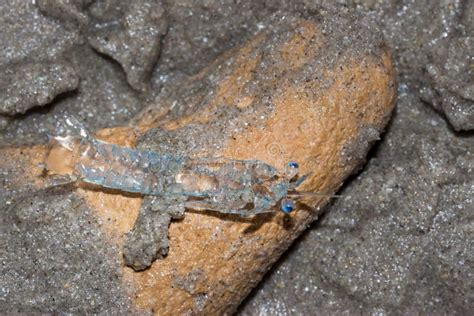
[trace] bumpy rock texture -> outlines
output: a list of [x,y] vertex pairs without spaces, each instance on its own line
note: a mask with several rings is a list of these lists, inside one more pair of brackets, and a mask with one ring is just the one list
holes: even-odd
[[0,80],[1,94],[0,100],[1,104],[0,109],[0,114],[12,116],[16,114],[23,114],[32,107],[45,105],[49,103],[59,94],[76,89],[79,83],[79,79],[71,65],[63,62],[57,62],[53,63],[40,61],[32,63],[24,63],[16,65],[9,65],[5,66],[0,70],[3,74]]
[[59,20],[67,27],[71,29],[80,29],[86,27],[90,21],[89,17],[84,11],[88,5],[90,5],[94,0],[74,0],[66,1],[44,0],[38,0],[37,3],[38,7],[42,13],[49,16]]
[[[472,130],[474,126],[474,99],[472,95],[473,83],[473,62],[474,6],[471,0],[457,0],[439,1],[421,0],[417,1],[411,0],[390,1],[386,0],[342,0],[337,2],[365,14],[365,18],[375,19],[381,27],[386,39],[393,51],[397,68],[401,78],[408,81],[414,92],[444,115],[455,130]],[[320,5],[327,7],[334,7],[334,1],[327,0],[313,1],[285,1],[268,1],[268,5],[277,8],[287,8],[304,6],[310,8]]]
[[[347,1],[359,11],[379,21],[394,53],[399,74],[400,90],[396,113],[381,143],[371,153],[369,162],[362,173],[353,179],[340,193],[346,196],[327,208],[325,215],[291,250],[241,308],[241,314],[291,314],[338,313],[342,311],[382,313],[425,313],[466,314],[473,309],[472,278],[474,235],[472,223],[474,180],[472,152],[474,141],[471,134],[453,133],[452,128],[470,130],[473,124],[472,71],[473,4],[469,1],[449,1],[444,3],[428,1],[375,2],[371,1]],[[420,98],[446,114],[449,124],[422,103]]]
[[404,84],[400,89],[396,112],[382,143],[374,149],[364,172],[357,176],[339,193],[344,196],[326,209],[325,216],[304,235],[241,308],[241,315],[268,314],[316,313],[327,314],[348,311],[352,313],[376,313],[469,314],[473,303],[472,282],[473,249],[474,245],[472,221],[474,183],[473,176],[474,160],[464,155],[474,144],[473,137],[460,137],[448,129],[446,122],[424,106]]
[[[120,48],[109,55],[121,65],[95,53],[89,46],[97,21],[110,22],[106,28],[114,38],[127,38],[123,15],[130,12],[130,1],[38,1],[5,1],[0,3],[0,67],[4,69],[36,63],[43,65],[66,61],[76,72],[67,83],[39,86],[39,81],[30,81],[36,91],[41,91],[51,103],[38,107],[36,102],[21,103],[28,113],[17,115],[21,108],[0,116],[1,144],[35,144],[45,141],[44,133],[55,134],[57,120],[62,114],[77,115],[92,129],[124,124],[151,100],[173,100],[173,93],[180,92],[175,98],[183,103],[200,103],[192,97],[209,84],[185,78],[196,74],[224,51],[249,39],[255,31],[270,27],[262,20],[276,10],[291,11],[296,7],[310,13],[318,4],[345,12],[349,6],[360,13],[359,19],[372,19],[378,22],[393,53],[400,81],[398,109],[389,129],[361,174],[353,178],[342,192],[347,197],[339,200],[273,271],[242,309],[243,313],[316,313],[349,311],[400,312],[466,313],[473,309],[471,296],[472,233],[472,134],[451,132],[451,128],[468,131],[473,128],[472,66],[473,6],[470,0],[436,1],[380,1],[366,0],[320,1],[163,1],[164,16],[168,21],[167,33],[163,36],[159,56],[151,47],[157,42],[141,44],[148,49],[137,73],[127,69],[128,58]],[[140,199],[83,190],[80,198],[63,191],[33,194],[37,173],[22,169],[22,164],[3,166],[0,177],[2,204],[13,203],[14,196],[33,195],[27,200],[42,207],[37,211],[23,204],[22,210],[40,215],[27,217],[32,225],[23,225],[17,211],[9,205],[2,207],[1,251],[2,273],[0,304],[7,311],[95,312],[119,308],[123,311],[131,304],[129,294],[120,290],[134,287],[116,280],[118,263],[112,255],[100,262],[96,259],[115,251],[105,239],[125,233],[133,222],[129,209],[139,209]],[[184,274],[171,272],[172,286],[192,295],[197,309],[204,306],[208,298],[200,285],[206,283],[206,271],[190,265]],[[367,125],[358,145],[347,145],[344,152],[351,152],[341,161],[350,162],[352,157],[363,157],[364,149],[379,136]],[[43,157],[36,152],[29,156],[27,148],[2,153],[2,162],[25,160],[36,165]],[[89,201],[93,212],[86,207],[77,207],[85,216],[70,212],[68,201]],[[114,130],[105,139],[116,141],[130,139],[130,130]],[[154,137],[170,140],[170,135],[157,133],[142,140],[141,146],[157,146],[150,140]],[[153,292],[143,293],[133,301],[153,301]],[[101,198],[94,205],[86,198],[98,193]],[[428,106],[433,106],[449,120],[449,125]],[[281,149],[269,139],[269,150],[276,153]],[[162,22],[151,22],[137,29],[147,30]],[[177,148],[182,140],[176,139],[178,144],[162,143],[161,147]],[[149,82],[145,74],[156,63]],[[136,277],[136,282],[147,284],[147,277]],[[81,272],[78,262],[72,257],[84,259]],[[153,88],[141,93],[143,83]],[[74,255],[65,244],[75,244]],[[25,280],[23,287],[17,286],[18,277]],[[111,201],[116,209],[102,207]],[[188,85],[174,91],[177,83]],[[57,257],[51,256],[51,248],[58,252]],[[89,278],[83,271],[90,271],[94,278]],[[330,13],[331,19],[338,20],[337,14]],[[121,248],[120,242],[113,242],[113,247]],[[132,47],[139,47],[141,43],[131,42]],[[30,244],[41,250],[32,252]],[[159,39],[155,32],[148,38]],[[173,305],[172,299],[161,304]],[[96,289],[86,293],[83,288]],[[54,194],[61,194],[60,202]],[[180,105],[174,111],[184,110]]]
[[[361,136],[343,149],[348,157],[355,158],[351,162],[343,161],[345,174],[356,168],[365,155],[374,136],[365,134],[365,129],[371,129],[377,138],[386,119],[386,98],[390,98],[391,92],[386,74],[381,74],[378,65],[385,71],[391,72],[381,40],[371,32],[354,34],[350,31],[341,32],[353,16],[349,15],[341,16],[337,22],[332,23],[313,13],[323,21],[320,33],[312,20],[299,20],[290,15],[277,14],[262,22],[268,29],[259,33],[244,46],[227,53],[194,77],[180,85],[169,93],[164,93],[155,101],[160,107],[153,104],[143,111],[137,121],[137,125],[150,125],[155,126],[139,140],[138,148],[163,153],[173,153],[194,157],[226,157],[238,159],[260,159],[282,169],[288,161],[305,161],[306,169],[318,174],[316,165],[309,166],[311,160],[321,159],[320,167],[334,163],[339,158],[331,157],[323,150],[316,154],[312,151],[326,139],[335,139],[332,143],[337,149],[336,141],[339,130],[325,113],[326,105],[314,104],[314,100],[329,98],[340,106],[341,120],[352,120],[344,117],[342,113],[357,115],[350,99],[360,100],[367,98],[358,128],[347,122],[345,133]],[[379,78],[381,82],[372,86],[374,99],[355,93],[351,97],[339,90],[341,86],[348,87],[349,91],[370,89],[363,82]],[[142,269],[151,263],[149,255],[144,256],[138,247],[140,238],[133,239],[136,255],[127,252],[137,263],[136,268]],[[322,181],[315,189],[325,193],[331,186],[329,181],[324,181],[324,175],[310,176],[306,182],[308,189],[313,181]],[[313,139],[311,144],[302,149],[294,148],[296,144],[306,139],[305,133],[318,134],[321,139]],[[145,232],[143,248],[149,249],[150,221],[143,221],[142,227]],[[325,125],[334,134],[322,133],[318,128]],[[162,209],[153,216],[169,219]],[[374,55],[375,61],[364,59],[363,55]],[[354,67],[355,60],[361,63],[361,67]],[[372,107],[373,102],[378,102],[379,109]],[[142,212],[152,215],[150,211],[142,208]],[[140,232],[140,227],[135,227],[134,233]],[[163,249],[159,249],[158,257],[162,256]],[[312,107],[325,109],[307,110]],[[300,109],[292,108],[299,103]],[[370,31],[371,25],[364,25]]]
[[110,13],[111,10],[117,10],[113,3],[91,8],[95,21],[94,26],[89,39],[89,43],[97,50],[102,53],[110,56],[119,62],[127,75],[127,81],[132,87],[138,90],[146,90],[149,83],[151,73],[157,61],[161,46],[161,42],[162,36],[167,32],[167,17],[161,1],[151,0],[140,0],[129,3],[127,10],[119,15],[122,15],[120,24],[115,24],[117,17]]

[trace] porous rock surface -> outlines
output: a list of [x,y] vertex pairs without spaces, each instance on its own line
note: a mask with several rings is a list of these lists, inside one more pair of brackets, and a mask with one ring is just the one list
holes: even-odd
[[[264,21],[265,30],[257,34],[244,44],[229,51],[201,72],[160,96],[135,118],[133,128],[105,130],[98,135],[103,139],[119,143],[134,141],[133,132],[149,131],[140,138],[138,147],[162,152],[168,150],[193,156],[224,156],[237,159],[261,159],[281,169],[290,160],[301,161],[302,174],[314,171],[305,182],[303,190],[333,193],[341,185],[343,180],[361,164],[365,153],[386,124],[392,110],[395,93],[394,76],[389,53],[371,23],[356,20],[350,13],[339,14],[339,18],[334,20],[326,10],[300,14],[277,13]],[[141,310],[161,314],[193,312],[212,313],[233,311],[273,263],[291,243],[318,215],[318,209],[309,207],[287,217],[280,213],[246,220],[232,216],[188,212],[183,220],[170,224],[170,250],[167,257],[157,261],[147,270],[138,274],[125,266],[121,272],[126,292],[133,295],[133,306]],[[102,223],[101,229],[112,243],[121,248],[124,234],[131,228],[139,210],[141,198],[85,186],[74,190]],[[35,163],[44,155],[45,147],[28,148],[23,158],[24,172],[41,186],[40,170]],[[327,202],[328,198],[310,198],[307,203],[318,208]],[[43,198],[45,214],[52,206],[46,193]],[[4,149],[3,155],[18,155],[19,149]],[[10,192],[22,184],[21,180],[16,183],[8,182]],[[6,162],[3,167],[6,173],[13,168]],[[12,208],[16,212],[21,212],[22,206]],[[6,202],[16,205],[13,197]],[[189,86],[188,93],[181,93]],[[115,258],[121,258],[118,251]]]
[[[344,69],[343,63],[350,63],[361,51],[346,47],[357,44],[347,39],[345,43],[337,29],[347,22],[348,17],[341,17],[339,24],[326,23],[319,38],[312,24],[298,24],[289,17],[279,14],[266,21],[269,29],[260,33],[232,56],[230,52],[217,60],[197,76],[185,82],[168,94],[164,93],[155,101],[160,107],[153,104],[144,110],[137,120],[138,125],[159,126],[145,134],[139,141],[138,148],[163,153],[174,153],[191,157],[226,157],[244,160],[256,159],[267,161],[281,170],[288,161],[310,161],[318,156],[322,162],[333,159],[321,154],[313,154],[291,148],[301,137],[300,133],[321,133],[315,126],[330,124],[330,119],[325,119],[324,113],[305,113],[303,109],[293,111],[289,105],[298,102],[302,107],[311,103],[312,98],[303,98],[298,95],[308,93],[317,98],[325,98],[319,91],[322,87],[336,91],[341,83],[327,73],[326,69],[334,67],[338,62],[342,77],[351,73],[353,80],[366,80],[364,67],[371,67],[363,63],[362,69],[355,67]],[[354,159],[342,163],[348,174],[359,165],[372,142],[377,139],[382,125],[367,121],[361,131],[349,132],[350,124],[346,126],[348,134],[361,134],[360,138],[341,149],[345,155]],[[359,48],[365,47],[368,52],[375,54],[382,46],[382,41],[366,33]],[[132,256],[137,268],[142,269],[150,264],[150,255],[142,255],[134,237],[136,256],[127,251],[127,257]],[[374,97],[385,93],[387,81],[384,77]],[[288,40],[287,31],[293,28],[301,32]],[[323,140],[314,140],[306,150],[317,147]],[[293,61],[288,47],[294,48],[298,53]],[[341,106],[346,102],[344,94],[338,92],[340,99]],[[148,249],[149,239],[144,237],[143,247]],[[376,135],[366,135],[365,129],[372,129]],[[307,169],[317,173],[317,163]],[[159,249],[156,256],[161,257],[166,249]],[[145,221],[142,226],[148,232],[149,222]],[[169,215],[159,212],[156,216],[165,218]],[[302,127],[284,129],[285,125]],[[322,187],[310,189],[325,192]],[[333,59],[333,53],[340,56],[337,60]],[[278,106],[286,108],[278,112]],[[380,116],[387,115],[380,110]],[[319,137],[333,137],[328,134]],[[374,81],[379,74],[374,74]],[[285,22],[275,23],[281,19]],[[363,117],[370,118],[368,113]],[[255,139],[253,146],[251,139]]]
[[[344,196],[325,210],[325,215],[286,255],[243,305],[240,314],[291,314],[371,313],[399,314],[403,313],[442,314],[468,314],[472,308],[472,259],[473,236],[472,221],[474,182],[472,153],[473,139],[471,133],[458,133],[452,130],[472,130],[473,99],[469,94],[472,88],[472,41],[473,1],[450,1],[444,2],[422,1],[344,1],[367,17],[377,19],[392,50],[399,78],[399,97],[394,117],[379,146],[371,152],[369,162],[360,175],[352,179],[340,193]],[[449,123],[428,107],[422,100],[444,112]],[[329,1],[324,6],[333,6]]]
[[342,0],[337,2],[330,0],[308,1],[292,1],[279,0],[266,2],[267,7],[280,8],[290,9],[296,7],[303,7],[310,9],[319,6],[330,8],[342,5],[347,8],[351,8],[363,14],[364,18],[376,20],[393,54],[398,74],[410,85],[413,94],[417,95],[440,112],[450,123],[455,130],[462,131],[472,130],[474,126],[474,100],[472,96],[473,82],[473,61],[474,7],[472,0],[453,0],[441,1],[419,0],[402,0],[398,1],[384,0]]
[[240,315],[271,314],[332,314],[347,310],[351,314],[365,313],[406,314],[468,314],[472,308],[472,250],[474,246],[472,221],[474,180],[473,173],[474,161],[464,154],[474,146],[473,137],[460,137],[448,129],[446,122],[421,103],[406,86],[402,84],[394,117],[379,146],[375,148],[365,170],[340,191],[341,197],[325,210],[325,215],[305,233],[243,305],[240,311]]

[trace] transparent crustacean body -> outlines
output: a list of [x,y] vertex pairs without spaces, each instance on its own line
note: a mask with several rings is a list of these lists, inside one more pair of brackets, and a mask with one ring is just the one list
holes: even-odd
[[289,192],[295,189],[306,177],[298,177],[298,164],[290,162],[285,170],[281,171],[266,163],[258,160],[237,160],[222,158],[202,158],[194,159],[182,156],[133,149],[103,142],[92,137],[80,123],[70,117],[65,120],[74,135],[58,136],[53,138],[61,145],[71,151],[74,156],[74,165],[73,178],[104,187],[138,194],[160,196],[165,198],[186,197],[185,207],[197,210],[209,210],[245,216],[274,211],[275,207],[280,203],[280,209],[287,213],[293,210],[293,202],[287,198]]

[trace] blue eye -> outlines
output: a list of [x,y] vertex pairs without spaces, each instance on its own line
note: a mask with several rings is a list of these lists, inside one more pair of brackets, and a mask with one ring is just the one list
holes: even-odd
[[294,201],[289,199],[284,199],[281,201],[281,205],[280,207],[281,211],[288,214],[294,210]]
[[289,162],[288,165],[289,167],[294,168],[299,168],[299,167],[298,163],[297,163],[293,161],[291,162]]

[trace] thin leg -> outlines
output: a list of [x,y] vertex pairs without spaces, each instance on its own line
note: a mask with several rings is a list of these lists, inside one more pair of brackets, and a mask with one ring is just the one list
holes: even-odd
[[64,186],[77,182],[79,178],[73,175],[53,175],[49,177],[45,188],[52,188],[60,186]]

